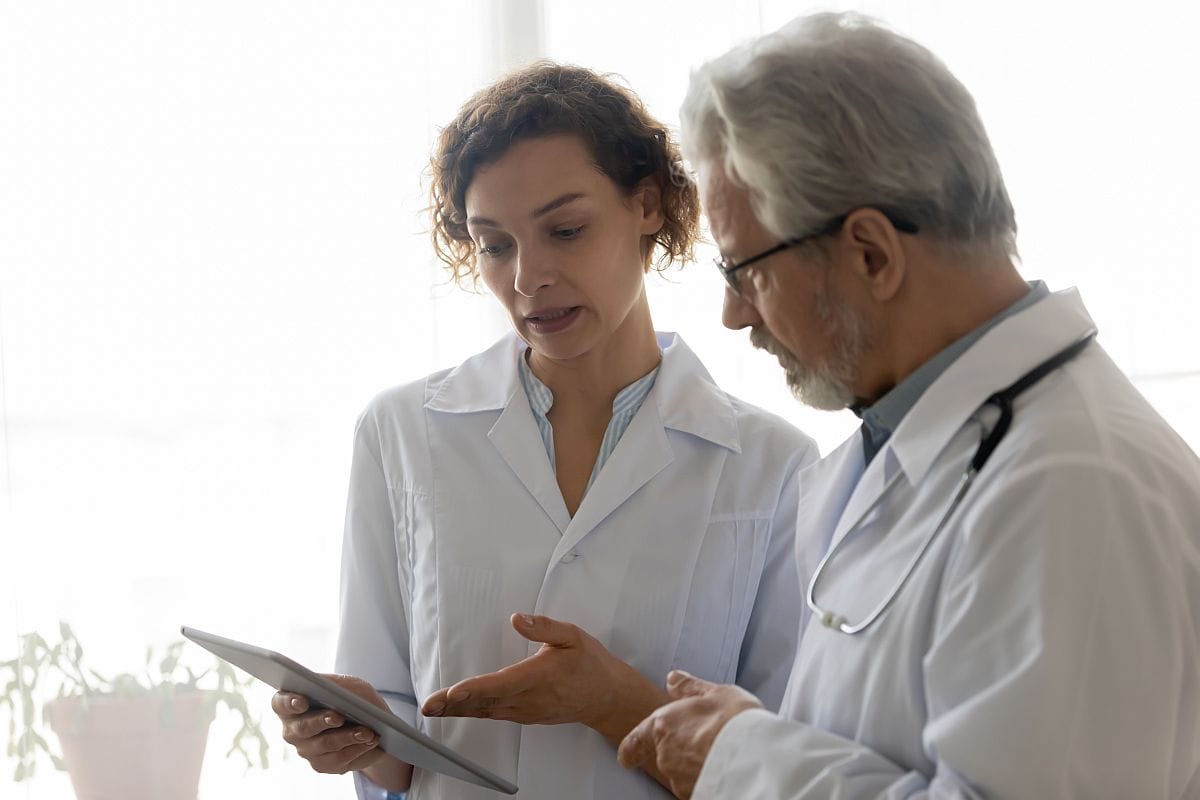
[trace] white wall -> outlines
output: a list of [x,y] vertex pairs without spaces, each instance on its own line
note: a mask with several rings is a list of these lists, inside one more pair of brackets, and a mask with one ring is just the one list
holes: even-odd
[[[442,286],[426,240],[419,179],[435,128],[515,50],[492,41],[504,0],[426,4],[263,0],[149,3],[109,0],[0,4],[0,471],[0,661],[9,656],[17,633],[72,621],[102,672],[135,668],[146,644],[170,640],[181,622],[262,641],[321,668],[330,667],[342,509],[355,414],[377,390],[456,362],[487,344],[505,325],[489,300]],[[922,2],[860,4],[933,47],[974,91],[1000,157],[1018,213],[1026,277],[1081,287],[1109,350],[1195,448],[1200,446],[1200,357],[1192,327],[1200,280],[1191,235],[1200,216],[1195,46],[1196,10],[1167,4],[1048,10],[1043,5]],[[805,3],[763,1],[750,14],[731,2],[514,3],[522,14],[545,14],[527,38],[553,57],[621,73],[661,117],[674,122],[691,65],[809,8]],[[791,400],[775,362],[718,324],[722,285],[707,251],[696,265],[651,282],[659,327],[680,330],[727,388],[796,421],[829,449],[857,425],[851,415],[806,411]],[[314,776],[295,757],[264,776],[221,760],[222,741],[213,736],[201,797],[345,797],[345,781]],[[10,785],[10,761],[0,762],[0,800],[70,798],[65,776]]]

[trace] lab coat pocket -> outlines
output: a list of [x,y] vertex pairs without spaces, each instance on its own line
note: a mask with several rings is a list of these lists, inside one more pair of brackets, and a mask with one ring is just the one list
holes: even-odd
[[770,519],[764,515],[753,514],[714,518],[709,523],[692,578],[681,634],[672,665],[707,680],[726,683],[733,682],[736,676],[740,650],[759,585],[769,541]]

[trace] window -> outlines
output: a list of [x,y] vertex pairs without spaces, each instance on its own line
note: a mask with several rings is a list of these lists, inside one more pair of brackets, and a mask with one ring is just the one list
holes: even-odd
[[[332,666],[342,516],[353,421],[374,392],[453,364],[488,345],[508,324],[489,298],[447,287],[427,244],[420,176],[437,126],[500,68],[537,53],[623,75],[657,115],[674,124],[690,67],[809,8],[792,2],[611,2],[591,5],[493,0],[487,3],[216,2],[160,5],[117,0],[107,3],[9,4],[0,23],[0,109],[0,416],[0,661],[10,655],[17,633],[72,622],[100,672],[137,669],[145,646],[172,640],[181,622],[269,644],[319,669]],[[1151,3],[1131,10],[1090,7],[1087,14],[1034,2],[988,6],[917,0],[856,4],[932,47],[974,93],[995,145],[1018,213],[1024,274],[1058,288],[1079,285],[1109,351],[1194,449],[1200,449],[1200,356],[1192,326],[1200,277],[1191,231],[1200,215],[1200,124],[1191,77],[1200,73],[1195,8]],[[775,360],[718,324],[723,283],[701,251],[698,265],[650,279],[657,326],[680,331],[724,387],[797,423],[829,451],[858,425],[852,415],[806,411],[788,393]],[[348,780],[315,775],[277,744],[265,775],[224,760],[219,718],[202,778],[201,797],[349,797]],[[34,782],[0,782],[0,800],[71,798],[67,776],[45,769]]]

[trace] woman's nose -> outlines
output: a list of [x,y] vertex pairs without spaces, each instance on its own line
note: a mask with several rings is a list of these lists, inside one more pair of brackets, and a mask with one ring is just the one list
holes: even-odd
[[556,274],[551,262],[548,257],[533,250],[526,248],[518,251],[514,273],[514,288],[521,296],[532,297],[539,291],[553,285],[556,279]]

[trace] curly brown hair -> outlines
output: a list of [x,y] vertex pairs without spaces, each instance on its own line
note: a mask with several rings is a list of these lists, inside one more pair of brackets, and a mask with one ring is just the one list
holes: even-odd
[[[629,194],[644,180],[651,178],[660,191],[665,224],[653,235],[648,257],[658,269],[692,260],[699,224],[699,202],[696,187],[684,171],[678,146],[664,125],[651,116],[634,92],[589,69],[541,60],[508,75],[473,95],[462,107],[454,120],[440,132],[431,160],[430,208],[434,249],[456,282],[477,279],[476,248],[466,228],[465,195],[477,169],[498,160],[515,141],[556,134],[577,134],[584,139],[599,170]],[[654,247],[662,248],[656,260],[653,256]]]

